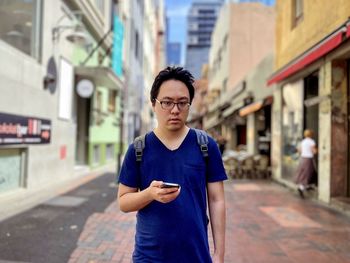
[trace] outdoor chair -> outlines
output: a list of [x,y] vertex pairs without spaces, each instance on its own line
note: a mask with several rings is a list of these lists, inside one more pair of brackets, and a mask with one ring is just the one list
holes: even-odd
[[255,167],[257,177],[262,178],[268,178],[270,175],[269,158],[267,155],[260,155],[260,158],[258,158]]
[[254,160],[252,156],[249,156],[242,160],[241,165],[242,175],[243,177],[253,179],[255,175],[255,173]]
[[233,179],[238,178],[240,174],[239,163],[237,159],[233,157],[229,157],[224,159],[224,166],[226,173],[229,177]]

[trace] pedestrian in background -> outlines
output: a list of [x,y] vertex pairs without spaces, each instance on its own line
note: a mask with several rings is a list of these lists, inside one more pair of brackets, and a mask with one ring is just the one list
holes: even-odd
[[218,135],[217,139],[217,143],[221,154],[222,156],[226,148],[226,145],[227,141],[225,137],[221,135]]
[[314,181],[316,176],[317,176],[316,172],[316,168],[314,163],[314,157],[317,151],[316,143],[313,138],[313,131],[307,128],[304,132],[304,138],[301,142],[300,148],[298,150],[300,154],[300,161],[299,166],[297,170],[296,179],[295,181],[297,185],[297,189],[301,197],[304,198],[304,191],[311,188],[310,184]]
[[[205,160],[198,144],[196,132],[185,125],[189,112],[189,108],[194,97],[193,76],[186,70],[180,67],[168,67],[159,73],[154,82],[150,94],[152,108],[158,121],[158,126],[151,132],[146,134],[145,143],[141,162],[137,162],[135,154],[135,147],[132,143],[128,149],[120,172],[118,196],[120,209],[125,212],[137,211],[137,221],[133,262],[191,263],[196,262],[224,262],[225,236],[225,205],[223,181],[227,179],[219,150],[215,141],[208,136],[208,151],[209,157]],[[208,202],[210,220],[214,242],[214,253],[212,258],[210,254],[207,229],[208,224],[207,209]],[[164,182],[180,184],[179,188],[162,188]]]

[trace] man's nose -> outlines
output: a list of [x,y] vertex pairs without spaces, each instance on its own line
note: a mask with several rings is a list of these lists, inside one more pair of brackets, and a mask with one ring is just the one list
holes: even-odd
[[174,104],[174,106],[171,111],[173,113],[174,112],[175,113],[180,112],[180,110],[178,104]]

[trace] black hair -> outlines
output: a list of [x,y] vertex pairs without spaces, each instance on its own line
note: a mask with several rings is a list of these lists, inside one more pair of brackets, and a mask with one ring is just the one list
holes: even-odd
[[192,74],[187,70],[181,67],[174,67],[176,66],[170,67],[169,66],[159,72],[154,81],[150,92],[150,99],[153,105],[154,105],[156,99],[159,93],[160,87],[162,83],[168,80],[177,80],[183,82],[187,87],[189,92],[190,98],[190,103],[192,103],[195,91],[193,84],[194,82],[194,78]]

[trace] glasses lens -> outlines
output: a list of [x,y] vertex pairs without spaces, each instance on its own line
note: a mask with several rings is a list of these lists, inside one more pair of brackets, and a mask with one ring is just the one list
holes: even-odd
[[168,101],[162,101],[161,104],[162,108],[165,109],[172,109],[174,106],[174,102]]
[[182,109],[187,109],[189,105],[187,102],[179,102],[178,105],[179,109],[184,110]]
[[179,110],[183,110],[188,109],[190,105],[189,103],[184,101],[185,102],[178,102],[176,103],[172,101],[158,101],[156,98],[156,100],[161,106],[164,110],[172,110],[176,104]]

